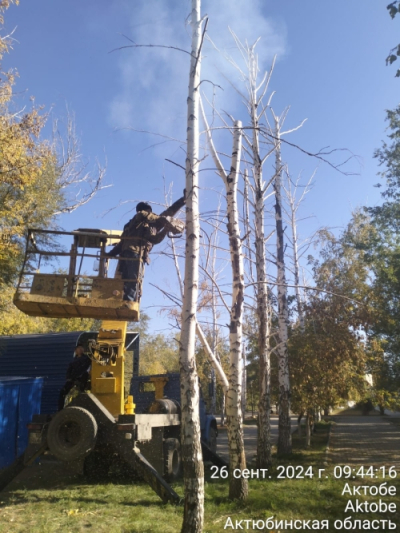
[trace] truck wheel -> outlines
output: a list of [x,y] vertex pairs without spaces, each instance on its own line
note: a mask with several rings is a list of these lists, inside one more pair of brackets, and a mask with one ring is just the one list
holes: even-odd
[[180,476],[181,472],[181,461],[180,444],[178,439],[173,438],[169,438],[164,440],[164,476],[167,481],[171,482],[175,480]]
[[217,452],[217,429],[213,426],[211,426],[209,432],[209,436],[207,444],[211,451],[215,453]]
[[80,407],[71,406],[59,411],[51,421],[49,425],[47,436],[47,440],[50,451],[59,459],[65,461],[75,460],[84,457],[92,451],[95,445],[98,429],[96,420],[90,412]]

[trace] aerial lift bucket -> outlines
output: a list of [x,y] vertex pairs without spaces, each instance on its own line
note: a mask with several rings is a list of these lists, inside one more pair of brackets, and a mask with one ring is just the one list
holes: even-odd
[[[45,230],[29,230],[23,266],[14,298],[14,305],[27,315],[54,318],[90,318],[104,320],[139,321],[139,305],[141,289],[141,279],[133,280],[123,280],[116,277],[107,279],[108,262],[105,247],[119,239],[118,232],[108,232],[103,230],[81,229],[71,232],[65,232]],[[52,250],[46,249],[44,242],[51,236],[73,236],[73,243],[69,252],[61,251],[59,247]],[[39,272],[43,262],[48,269],[46,261],[66,259],[70,261],[65,273],[55,273]],[[137,301],[123,301],[125,282],[137,282]],[[95,258],[98,262],[98,274],[94,276],[81,273],[82,267],[86,258]]]

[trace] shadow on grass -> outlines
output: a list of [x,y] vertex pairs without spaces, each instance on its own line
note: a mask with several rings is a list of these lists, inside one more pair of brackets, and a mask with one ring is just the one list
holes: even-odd
[[311,437],[311,443],[310,447],[306,447],[306,441],[305,432],[300,436],[298,435],[297,430],[292,434],[292,454],[273,454],[274,463],[276,461],[284,464],[292,462],[310,466],[318,464],[321,464],[321,455],[325,452],[327,445],[332,422],[321,422],[315,425],[315,431]]
[[[29,496],[15,492],[11,493],[2,495],[2,499],[0,504],[0,508],[11,504],[15,505],[24,504],[36,504],[43,503],[58,504],[64,502],[67,498],[65,494],[60,494],[59,496],[39,494],[30,491]],[[68,499],[73,500],[79,500],[80,503],[94,504],[99,505],[109,505],[112,500],[93,497],[84,497],[81,493],[73,494],[73,491],[69,490]],[[113,502],[114,504],[132,507],[143,506],[154,506],[161,507],[165,505],[161,500],[152,500],[143,498],[132,501],[123,501]]]

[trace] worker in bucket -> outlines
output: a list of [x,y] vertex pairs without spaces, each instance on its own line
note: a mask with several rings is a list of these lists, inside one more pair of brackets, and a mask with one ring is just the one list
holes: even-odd
[[171,218],[182,208],[185,203],[185,195],[168,208],[159,215],[154,214],[150,205],[145,202],[139,202],[136,207],[136,214],[125,226],[119,242],[111,251],[107,253],[107,257],[114,257],[119,256],[119,271],[122,279],[127,280],[124,284],[124,293],[123,300],[128,301],[139,301],[140,297],[140,283],[143,277],[144,271],[144,264],[150,264],[149,254],[153,246],[161,242],[170,231],[174,234],[182,233],[184,228],[183,222]]
[[58,409],[60,410],[64,408],[66,397],[73,387],[77,386],[80,391],[84,391],[87,385],[89,376],[89,369],[92,361],[84,354],[84,347],[82,344],[78,343],[75,349],[73,361],[69,364],[66,375],[66,382],[60,392],[59,396]]

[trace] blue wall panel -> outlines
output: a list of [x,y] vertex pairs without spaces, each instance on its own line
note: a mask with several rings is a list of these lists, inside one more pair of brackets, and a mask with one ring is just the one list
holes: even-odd
[[0,469],[12,463],[18,455],[24,452],[28,442],[28,432],[26,425],[31,421],[33,413],[40,413],[41,394],[43,382],[42,378],[4,377],[0,379]]

